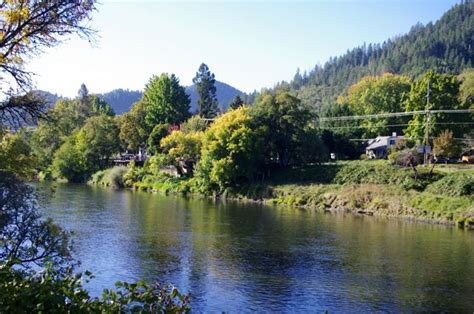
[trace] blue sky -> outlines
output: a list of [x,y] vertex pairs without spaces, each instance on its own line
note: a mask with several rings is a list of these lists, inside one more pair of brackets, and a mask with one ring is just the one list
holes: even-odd
[[29,63],[28,68],[36,73],[35,81],[38,88],[68,96],[75,96],[79,87],[83,81],[92,92],[106,92],[116,88],[142,89],[151,75],[165,72],[174,73],[180,78],[183,85],[189,85],[200,63],[207,63],[218,79],[246,92],[272,86],[278,81],[291,79],[298,67],[303,71],[325,62],[332,56],[339,56],[349,49],[364,43],[378,43],[392,37],[406,33],[417,22],[426,23],[438,19],[459,0],[335,0],[317,1],[299,1],[176,1],[172,2],[156,1],[101,1],[91,25],[99,31],[96,46],[74,37],[56,48],[49,49]]

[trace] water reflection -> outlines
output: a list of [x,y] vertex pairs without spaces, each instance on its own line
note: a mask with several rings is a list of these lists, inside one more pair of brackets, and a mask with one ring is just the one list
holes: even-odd
[[197,310],[280,310],[303,311],[311,310],[354,311],[472,311],[474,291],[474,233],[446,227],[392,220],[308,212],[297,209],[267,207],[254,204],[244,204],[125,191],[117,191],[80,185],[58,185],[52,194],[48,185],[41,185],[42,201],[46,212],[66,228],[75,232],[76,257],[81,260],[83,268],[93,271],[97,277],[89,288],[95,295],[118,280],[157,280],[163,283],[170,282],[193,295],[193,307]]

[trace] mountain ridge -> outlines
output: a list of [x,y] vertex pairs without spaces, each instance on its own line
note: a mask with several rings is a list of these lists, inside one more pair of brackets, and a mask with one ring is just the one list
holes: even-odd
[[[129,111],[133,104],[137,102],[142,96],[142,91],[118,88],[105,93],[97,93],[97,95],[105,100],[114,110],[115,114],[121,114]],[[238,89],[226,83],[222,82],[216,80],[216,92],[220,110],[225,112],[231,100],[237,95],[245,97],[246,94]],[[198,112],[198,97],[195,84],[189,86],[185,86],[186,93],[189,95],[191,101],[190,106],[190,112],[194,113]],[[62,97],[52,92],[41,90],[37,90],[38,93],[46,99],[49,105],[54,105],[55,102],[61,98],[68,98],[66,97]]]

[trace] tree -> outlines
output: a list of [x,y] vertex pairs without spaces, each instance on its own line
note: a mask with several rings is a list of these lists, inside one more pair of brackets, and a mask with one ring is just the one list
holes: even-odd
[[82,153],[78,150],[77,143],[77,133],[65,139],[67,140],[55,151],[51,167],[52,169],[52,176],[56,178],[64,178],[71,182],[85,182],[90,174],[95,171],[91,169],[91,165],[87,163]]
[[28,92],[22,95],[7,95],[5,100],[0,101],[0,125],[5,125],[16,128],[23,126],[25,124],[34,124],[40,118],[46,118],[46,100],[41,96],[33,92]]
[[115,116],[115,113],[112,107],[102,98],[96,95],[91,95],[93,96],[89,96],[89,112],[90,110],[89,116],[100,115]]
[[197,73],[193,80],[193,83],[196,84],[197,90],[199,97],[198,103],[200,110],[199,115],[203,118],[213,118],[217,115],[218,111],[218,103],[216,95],[215,79],[215,75],[211,72],[206,64],[202,63],[199,68]]
[[198,115],[194,115],[180,125],[180,130],[185,133],[197,132],[205,130],[209,124],[209,121],[207,121],[203,119]]
[[149,136],[147,141],[148,147],[148,152],[151,154],[155,154],[160,152],[160,141],[169,134],[169,129],[170,125],[168,124],[156,124]]
[[332,130],[324,129],[321,134],[321,140],[327,149],[329,153],[335,153],[337,159],[355,159],[359,158],[360,154],[357,149],[353,142],[352,142],[345,136],[339,133],[331,132]]
[[138,149],[146,147],[149,135],[152,130],[146,122],[146,114],[147,116],[146,106],[143,101],[139,101],[133,105],[130,111],[120,116],[118,116],[117,120],[119,127],[120,131],[119,136],[122,143],[125,148],[134,151],[138,151]]
[[113,116],[113,110],[108,104],[96,95],[89,95],[87,103],[81,104],[78,99],[71,100],[67,99],[59,99],[53,108],[47,112],[49,118],[39,121],[38,126],[33,133],[30,142],[31,149],[37,160],[36,168],[44,173],[43,175],[49,176],[51,172],[49,168],[52,162],[54,153],[64,142],[66,138],[81,128],[89,117],[101,115]]
[[0,173],[14,173],[19,176],[25,178],[31,177],[34,173],[34,165],[36,161],[26,140],[22,137],[22,133],[13,134],[7,131],[2,131],[0,128]]
[[444,130],[440,135],[433,140],[433,152],[436,157],[447,157],[445,158],[458,157],[461,153],[461,147],[455,141],[453,137],[453,132],[449,130]]
[[[353,85],[348,89],[347,96],[339,98],[338,103],[347,103],[355,115],[367,115],[385,113],[404,112],[404,104],[408,96],[410,89],[410,81],[408,77],[387,73],[381,76],[368,76],[363,78],[357,83]],[[364,128],[363,138],[368,138],[388,134],[389,129],[386,125],[399,124],[401,119],[393,118],[387,118],[385,119],[373,119],[365,120],[360,123]],[[393,128],[392,126],[391,131],[401,132],[403,128]]]
[[84,103],[88,102],[89,94],[89,93],[88,89],[84,83],[82,83],[78,91],[78,96],[77,96],[79,101],[83,103]]
[[97,167],[95,170],[101,169],[107,166],[109,159],[112,155],[120,150],[119,136],[119,130],[113,118],[105,115],[101,115],[88,118],[84,125],[79,131],[77,135],[77,148],[83,155],[87,163],[91,165],[91,169]]
[[90,40],[95,32],[86,26],[95,8],[95,0],[68,1],[70,0],[44,1],[22,0],[24,1],[2,1],[0,8],[2,19],[0,43],[0,80],[3,84],[0,88],[5,100],[0,103],[0,123],[19,123],[44,116],[45,102],[39,101],[38,96],[34,97],[25,92],[31,88],[31,73],[24,68],[25,60],[42,52],[44,48],[56,46],[64,38],[71,34],[75,34]]
[[0,171],[0,269],[4,269],[4,267],[15,267],[24,271],[34,271],[35,267],[44,268],[48,263],[52,263],[54,269],[60,270],[67,266],[71,262],[69,234],[57,226],[50,219],[42,220],[33,188],[19,181],[14,174]]
[[243,106],[244,102],[243,101],[239,95],[238,95],[234,97],[229,105],[229,108],[234,109],[236,109],[242,106]]
[[[305,153],[300,150],[305,149],[307,153],[319,149],[306,142],[308,133],[313,131],[316,124],[316,115],[306,107],[301,104],[300,100],[284,89],[276,91],[276,96],[268,92],[261,94],[256,101],[256,103],[252,110],[255,126],[261,126],[265,128],[265,164],[269,165],[276,162],[280,167],[285,167],[291,164],[299,164],[303,162]],[[319,148],[323,148],[322,144]]]
[[146,109],[146,116],[145,120],[149,128],[151,129],[157,124],[178,124],[189,118],[190,101],[189,97],[186,93],[184,87],[179,84],[179,79],[173,74],[169,75],[164,73],[159,76],[152,76],[145,88],[142,101]]
[[458,77],[461,83],[459,90],[459,100],[463,105],[464,103],[464,107],[470,107],[474,110],[474,69],[470,68],[462,72]]
[[262,135],[259,129],[253,129],[253,122],[248,107],[242,107],[228,112],[218,118],[209,128],[205,133],[201,153],[201,158],[196,168],[196,176],[202,190],[222,192],[228,187],[236,185],[243,181],[252,180],[259,168],[258,167],[262,150]]
[[160,145],[162,152],[168,156],[172,163],[176,168],[180,176],[193,177],[195,163],[199,160],[203,137],[203,132],[192,132],[186,133],[179,131],[174,131],[170,134],[162,139]]
[[54,176],[64,178],[71,182],[84,182],[95,172],[107,166],[110,156],[114,153],[118,152],[120,148],[120,144],[118,140],[118,135],[119,131],[114,119],[111,117],[102,115],[89,118],[81,129],[69,137],[54,154],[52,166]]
[[[420,79],[412,84],[410,92],[406,104],[406,111],[411,111],[426,110],[427,100],[428,80],[430,87],[430,92],[429,105],[431,110],[442,109],[464,109],[463,105],[459,103],[458,99],[459,89],[459,82],[455,76],[451,75],[439,74],[429,71]],[[432,136],[438,136],[446,127],[442,124],[457,122],[463,116],[441,113],[437,113],[430,116],[429,133]],[[426,119],[425,115],[414,115],[405,131],[405,134],[420,141],[424,138],[426,127]],[[461,137],[466,128],[453,125],[452,132]]]

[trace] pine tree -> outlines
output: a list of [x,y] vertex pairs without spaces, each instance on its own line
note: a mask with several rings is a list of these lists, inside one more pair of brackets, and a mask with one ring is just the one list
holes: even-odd
[[240,96],[238,95],[234,97],[230,103],[229,106],[230,109],[236,109],[242,106],[244,103]]
[[215,75],[211,72],[206,64],[202,63],[199,68],[193,81],[196,86],[199,97],[198,103],[200,111],[199,115],[203,118],[213,118],[217,115],[218,109],[218,103],[216,95],[215,79]]
[[85,84],[83,83],[82,83],[79,90],[78,91],[78,97],[79,101],[84,102],[86,102],[87,101],[89,96],[89,92]]
[[89,92],[85,84],[83,83],[82,83],[79,90],[78,89],[78,94],[77,98],[79,102],[78,104],[79,106],[79,111],[82,115],[87,116],[89,112],[90,108],[90,97]]

